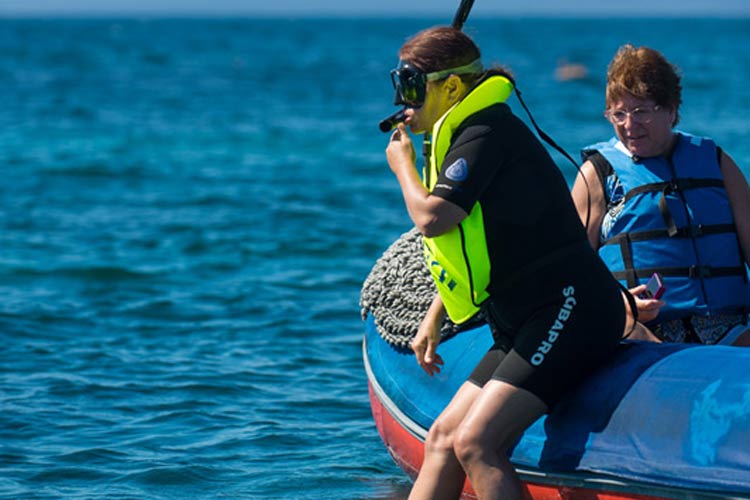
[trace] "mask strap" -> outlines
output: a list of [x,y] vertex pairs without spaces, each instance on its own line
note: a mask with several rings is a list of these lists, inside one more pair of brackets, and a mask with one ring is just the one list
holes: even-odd
[[482,60],[478,58],[470,63],[459,67],[439,71],[426,74],[425,76],[427,81],[433,81],[440,80],[452,74],[458,75],[462,74],[481,73],[483,70]]

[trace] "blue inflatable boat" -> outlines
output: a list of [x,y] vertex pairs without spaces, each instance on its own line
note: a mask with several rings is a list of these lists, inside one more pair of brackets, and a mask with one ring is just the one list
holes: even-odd
[[[512,451],[511,460],[521,476],[531,498],[538,500],[561,499],[591,500],[654,499],[730,499],[750,498],[750,349],[725,346],[705,346],[624,342],[613,360],[554,409],[529,428]],[[423,444],[428,428],[492,343],[488,326],[468,330],[442,342],[438,349],[445,362],[442,372],[431,378],[417,365],[411,350],[392,346],[378,333],[373,316],[366,317],[364,357],[374,418],[382,439],[394,460],[413,478],[422,463]],[[463,498],[476,498],[467,481]]]

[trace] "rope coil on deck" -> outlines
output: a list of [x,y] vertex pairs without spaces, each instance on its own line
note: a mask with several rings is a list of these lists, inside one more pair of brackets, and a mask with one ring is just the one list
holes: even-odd
[[[377,261],[363,284],[360,299],[361,314],[364,320],[370,313],[374,318],[375,324],[378,332],[389,344],[406,349],[413,338],[437,291],[424,261],[422,236],[415,227],[400,236],[383,254]],[[458,327],[446,317],[441,330],[442,339],[457,333]]]

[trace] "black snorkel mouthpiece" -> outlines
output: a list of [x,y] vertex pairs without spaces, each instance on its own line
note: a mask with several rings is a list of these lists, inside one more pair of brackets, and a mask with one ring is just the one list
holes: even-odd
[[404,108],[397,111],[388,117],[379,122],[379,127],[382,132],[387,133],[394,129],[399,123],[403,122],[406,118],[405,108]]
[[399,61],[398,66],[390,72],[392,84],[395,92],[394,99],[394,105],[404,106],[402,108],[380,122],[379,127],[382,132],[387,133],[394,129],[398,123],[403,122],[406,118],[405,111],[407,107],[417,108],[422,105],[425,97],[426,87],[426,77],[424,73],[406,61]]

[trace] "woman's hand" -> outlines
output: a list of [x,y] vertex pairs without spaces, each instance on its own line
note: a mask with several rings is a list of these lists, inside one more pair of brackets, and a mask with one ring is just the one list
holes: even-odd
[[414,168],[416,161],[416,154],[413,143],[407,132],[404,123],[399,123],[393,132],[389,143],[386,149],[386,154],[388,163],[392,171],[396,174],[403,168]]
[[415,354],[417,362],[428,375],[432,376],[440,371],[441,366],[444,364],[442,357],[435,352],[440,341],[440,333],[442,324],[445,314],[445,310],[439,295],[436,296],[421,323],[415,336],[410,345]]
[[646,289],[646,285],[640,285],[629,290],[635,301],[638,314],[638,321],[644,323],[654,320],[658,315],[660,310],[666,303],[662,300],[641,298],[640,296]]

